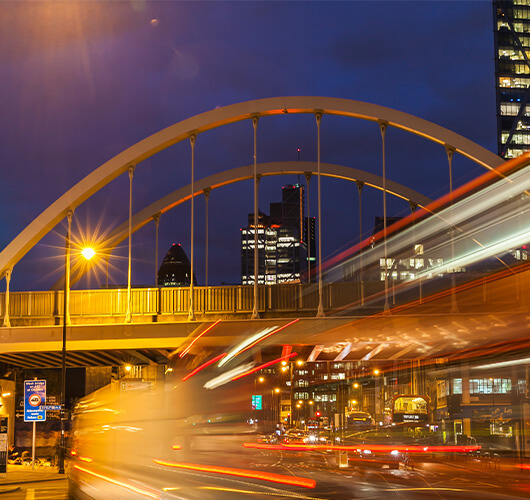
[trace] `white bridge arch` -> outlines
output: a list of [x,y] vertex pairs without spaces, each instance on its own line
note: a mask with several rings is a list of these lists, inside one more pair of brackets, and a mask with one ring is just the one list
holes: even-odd
[[[165,213],[191,199],[191,185],[187,185],[176,190],[153,203],[134,215],[132,219],[132,231],[135,232],[148,223],[157,215]],[[200,195],[207,189],[215,190],[227,185],[253,179],[253,164],[228,170],[194,181],[194,198]],[[350,167],[331,164],[321,163],[321,176],[335,178],[354,182],[359,181],[365,185],[383,191],[383,180],[381,176]],[[257,174],[262,177],[281,175],[317,174],[317,162],[290,161],[265,163],[257,165]],[[386,192],[422,208],[431,203],[431,199],[399,183],[386,179]],[[114,247],[126,239],[128,235],[128,221],[125,221],[108,236],[110,246]]]
[[492,169],[504,162],[501,158],[470,140],[443,127],[409,114],[391,108],[359,101],[328,97],[297,96],[293,97],[279,97],[255,100],[235,104],[205,112],[172,125],[146,138],[115,156],[89,174],[53,203],[26,227],[0,254],[0,278],[18,262],[28,251],[73,210],[106,185],[132,167],[163,150],[194,135],[229,124],[258,117],[287,114],[316,113],[344,116],[377,122],[415,134],[442,145],[449,149],[462,155],[487,169]]

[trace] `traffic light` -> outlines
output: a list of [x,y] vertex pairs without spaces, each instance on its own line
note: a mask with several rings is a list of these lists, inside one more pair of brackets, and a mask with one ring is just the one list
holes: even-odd
[[315,414],[316,417],[321,417],[321,412],[317,411]]

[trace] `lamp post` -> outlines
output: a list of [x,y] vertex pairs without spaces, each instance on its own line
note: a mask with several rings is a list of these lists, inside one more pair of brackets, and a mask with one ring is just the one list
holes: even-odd
[[[64,427],[65,415],[66,393],[66,329],[68,324],[70,324],[69,306],[70,284],[70,263],[71,225],[73,213],[70,209],[67,214],[68,227],[65,240],[65,266],[64,289],[62,343],[62,359],[61,366],[62,370],[61,381],[61,403],[60,418],[61,424],[60,429],[61,435],[60,435],[59,474],[65,474],[65,431]],[[94,248],[85,248],[80,252],[86,260],[90,260],[95,254]]]

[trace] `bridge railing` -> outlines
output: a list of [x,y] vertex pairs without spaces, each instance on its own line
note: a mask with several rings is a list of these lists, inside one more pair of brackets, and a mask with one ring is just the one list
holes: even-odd
[[[264,315],[316,315],[319,299],[318,284],[297,283],[258,287],[258,311]],[[74,323],[107,322],[117,322],[125,317],[127,310],[127,289],[86,290],[72,290],[70,296],[70,315]],[[59,324],[63,315],[63,291],[11,292],[9,316],[13,326]],[[190,288],[184,287],[171,288],[136,288],[131,291],[132,315],[143,321],[163,321],[165,316],[188,315]],[[194,310],[196,314],[209,315],[249,315],[253,308],[253,286],[235,286],[194,287]],[[485,280],[478,285],[478,292],[471,299],[474,308],[503,308],[517,304],[526,304],[530,295],[530,272],[523,275],[514,275],[508,280],[502,280],[502,284]],[[361,284],[357,282],[323,283],[322,303],[324,311],[336,313],[343,309],[351,311],[352,304],[359,303],[361,295]],[[384,290],[384,282],[364,282],[364,297],[371,298]],[[0,321],[5,315],[5,293],[0,295]],[[402,299],[417,299],[417,290]],[[466,307],[468,299],[460,297],[460,305]],[[445,302],[450,303],[451,297],[446,294]],[[151,316],[157,319],[146,319]]]
[[[310,313],[317,310],[319,298],[317,284],[298,283],[269,286],[259,286],[258,291],[258,308],[260,312],[297,313]],[[63,315],[64,291],[44,291],[40,292],[10,292],[10,321],[15,321],[15,325],[22,325],[32,320],[39,320],[43,323],[52,322],[59,323]],[[95,318],[116,317],[125,316],[127,309],[127,289],[102,289],[100,290],[72,290],[70,294],[70,304],[69,309],[72,320]],[[194,309],[196,313],[229,314],[247,314],[253,311],[253,286],[236,286],[194,287]],[[189,309],[189,287],[176,287],[174,288],[138,288],[131,291],[132,314],[138,316],[187,314]],[[360,299],[360,284],[356,282],[323,284],[323,306],[326,311],[348,305]],[[366,282],[365,287],[365,294],[380,291],[382,284],[377,282]],[[0,317],[4,317],[5,293],[0,295]]]

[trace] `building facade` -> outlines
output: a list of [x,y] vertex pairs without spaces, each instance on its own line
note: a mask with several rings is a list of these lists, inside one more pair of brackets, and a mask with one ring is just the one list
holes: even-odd
[[256,229],[258,234],[258,284],[274,285],[278,283],[307,281],[309,264],[315,265],[315,218],[309,218],[305,217],[304,187],[297,184],[282,186],[282,202],[270,203],[270,216],[259,211],[257,224],[254,223],[254,213],[248,215],[248,226],[241,229],[241,284],[246,285],[254,285],[254,242]]
[[530,93],[530,0],[493,1],[494,22],[495,66],[498,154],[502,157],[508,159],[516,157],[530,150],[530,107],[529,103]]

